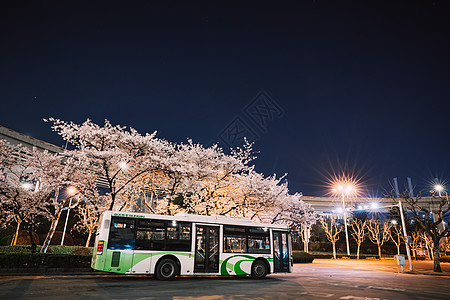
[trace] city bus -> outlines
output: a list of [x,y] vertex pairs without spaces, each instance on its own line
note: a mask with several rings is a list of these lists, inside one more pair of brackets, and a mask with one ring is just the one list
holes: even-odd
[[264,278],[268,273],[292,272],[293,268],[292,250],[289,226],[253,222],[249,219],[220,216],[204,216],[181,213],[174,216],[138,213],[107,211],[102,214],[99,223],[91,266],[95,270],[125,274],[139,274],[154,275],[161,280],[172,280],[175,276],[198,275],[227,275],[242,276],[249,275],[256,279]]

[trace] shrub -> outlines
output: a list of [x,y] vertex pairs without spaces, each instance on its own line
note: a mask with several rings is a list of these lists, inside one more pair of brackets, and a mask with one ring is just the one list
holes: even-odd
[[[51,245],[60,245],[62,238],[63,232],[61,231],[55,231],[52,238],[51,243]],[[65,233],[64,244],[65,245],[69,246],[73,246],[74,245],[73,238],[67,233]]]
[[38,253],[33,254],[29,253],[0,253],[0,268],[89,268],[91,260],[91,256],[81,255],[48,254]]
[[293,251],[293,257],[294,263],[310,263],[314,260],[314,256],[311,254],[301,251]]
[[[72,255],[70,254],[79,255],[92,255],[93,248],[91,247],[89,248],[77,246],[54,246],[50,245],[47,251],[48,254],[61,254]],[[31,246],[22,246],[18,245],[16,246],[0,246],[0,253],[31,253]],[[37,246],[36,251],[40,252],[41,246]]]
[[83,247],[76,247],[72,252],[71,254],[74,255],[87,255],[92,256],[93,248]]
[[[28,230],[20,230],[18,236],[17,240],[16,245],[31,245],[30,235],[29,234]],[[35,240],[35,244],[38,245],[40,241],[37,233],[33,232],[34,240]],[[11,237],[7,240],[7,244],[5,245],[10,245],[15,234],[14,234],[10,236]]]
[[7,236],[3,236],[0,240],[0,244],[1,246],[5,246],[9,245],[8,242],[9,241],[11,240],[12,235],[5,235]]
[[440,258],[441,262],[445,262],[450,263],[450,256],[443,256]]

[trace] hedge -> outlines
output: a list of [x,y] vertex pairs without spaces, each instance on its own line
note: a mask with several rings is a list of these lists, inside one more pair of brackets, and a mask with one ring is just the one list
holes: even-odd
[[[70,246],[50,245],[47,251],[48,254],[66,254],[68,255],[72,254],[79,255],[92,255],[93,247],[88,247],[90,248],[79,246]],[[31,253],[31,246],[18,245],[16,246],[0,246],[0,253]],[[38,245],[35,251],[39,252],[42,246]]]
[[23,253],[0,253],[0,268],[89,268],[92,256],[87,255],[69,255],[63,254]]
[[450,263],[450,256],[442,256],[441,258],[440,256],[440,261],[443,262],[445,262]]
[[308,253],[301,251],[295,251],[294,249],[293,253],[293,257],[294,263],[312,263],[313,259],[314,261],[314,256]]

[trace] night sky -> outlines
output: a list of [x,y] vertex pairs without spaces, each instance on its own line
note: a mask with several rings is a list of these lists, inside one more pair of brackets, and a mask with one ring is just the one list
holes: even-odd
[[[230,138],[229,131],[246,132],[259,154],[255,162],[257,170],[267,175],[288,173],[290,191],[319,196],[328,192],[324,185],[329,174],[345,169],[359,176],[369,194],[380,197],[389,187],[389,180],[397,176],[402,186],[410,176],[420,191],[433,178],[450,179],[449,131],[450,67],[450,11],[446,1],[324,1],[318,0],[281,3],[260,1],[217,4],[215,0],[198,5],[191,1],[180,2],[92,1],[86,2],[70,1],[3,1],[0,5],[0,77],[1,125],[58,145],[64,143],[42,119],[50,116],[80,123],[89,118],[100,124],[107,118],[113,123],[133,127],[142,133],[158,130],[158,136],[174,142],[182,142],[189,138],[206,145],[218,142],[223,146],[239,144],[240,139]],[[264,118],[254,117],[257,110]]]

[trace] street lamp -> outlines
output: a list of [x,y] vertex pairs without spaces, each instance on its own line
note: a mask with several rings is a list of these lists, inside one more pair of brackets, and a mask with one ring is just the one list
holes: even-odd
[[71,186],[67,189],[67,193],[70,197],[69,206],[67,207],[67,211],[65,223],[63,232],[60,245],[62,246],[64,243],[65,236],[68,220],[72,203],[73,196],[77,194],[78,191],[76,187]]
[[444,187],[443,185],[438,182],[433,186],[433,191],[436,192],[437,192],[439,197],[442,197],[442,192],[444,192],[446,196],[447,200],[448,203],[448,196],[447,192]]
[[345,203],[345,196],[348,196],[356,191],[354,185],[351,183],[339,183],[334,190],[334,192],[340,195],[341,195],[342,201],[342,206],[344,222],[345,233],[346,239],[347,255],[350,255],[349,239],[348,234],[347,217]]

